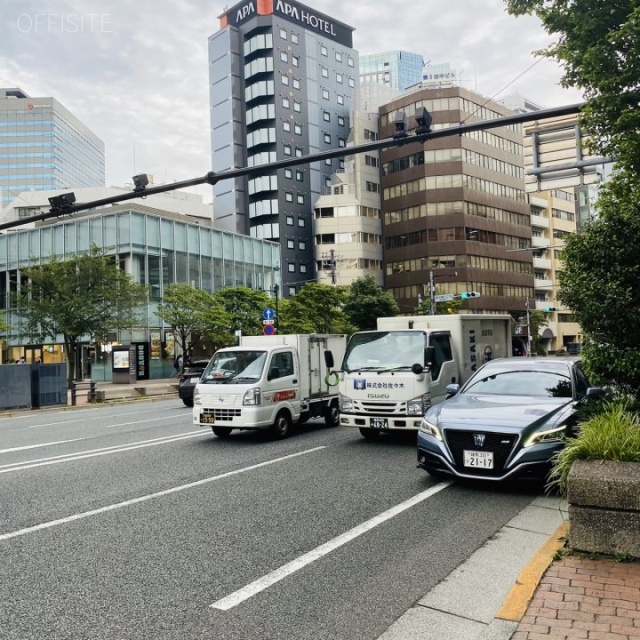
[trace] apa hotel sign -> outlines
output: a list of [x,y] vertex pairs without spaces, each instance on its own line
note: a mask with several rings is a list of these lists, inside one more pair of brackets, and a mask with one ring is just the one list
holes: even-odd
[[276,15],[294,23],[298,24],[304,28],[318,33],[348,47],[352,47],[352,28],[323,14],[292,0],[246,0],[228,10],[219,18],[221,28],[231,25],[237,27],[251,18],[264,15]]

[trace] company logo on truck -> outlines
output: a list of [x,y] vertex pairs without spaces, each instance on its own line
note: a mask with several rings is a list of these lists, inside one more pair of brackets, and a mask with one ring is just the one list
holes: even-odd
[[295,399],[296,395],[296,389],[289,389],[291,390],[278,391],[273,393],[273,403],[278,402],[290,400]]
[[354,390],[379,389],[401,389],[405,387],[405,383],[387,382],[369,382],[365,379],[359,378],[354,380]]

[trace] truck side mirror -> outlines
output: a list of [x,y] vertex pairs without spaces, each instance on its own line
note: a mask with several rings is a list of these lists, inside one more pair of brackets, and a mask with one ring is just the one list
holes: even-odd
[[411,368],[412,373],[416,374],[414,375],[419,375],[423,373],[424,371],[424,367],[419,363],[414,363]]
[[327,369],[332,369],[334,366],[334,361],[332,351],[328,350],[324,350],[324,358]]
[[432,366],[435,359],[435,349],[432,345],[425,348],[425,364],[426,368],[431,369]]

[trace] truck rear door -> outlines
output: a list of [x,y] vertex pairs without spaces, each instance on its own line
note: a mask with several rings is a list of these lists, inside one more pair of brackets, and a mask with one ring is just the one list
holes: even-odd
[[459,383],[458,366],[454,359],[451,342],[451,336],[449,332],[433,332],[429,334],[429,346],[434,347],[434,361],[432,365],[430,373],[431,377],[431,398],[432,404],[436,404],[446,399],[445,387],[449,384],[454,383]]

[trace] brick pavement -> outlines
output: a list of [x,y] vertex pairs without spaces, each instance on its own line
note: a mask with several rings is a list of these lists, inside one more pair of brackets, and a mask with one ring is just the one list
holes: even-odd
[[627,563],[615,562],[612,558],[604,557],[593,559],[571,554],[553,562],[543,575],[525,614],[510,640],[640,640],[640,561]]

